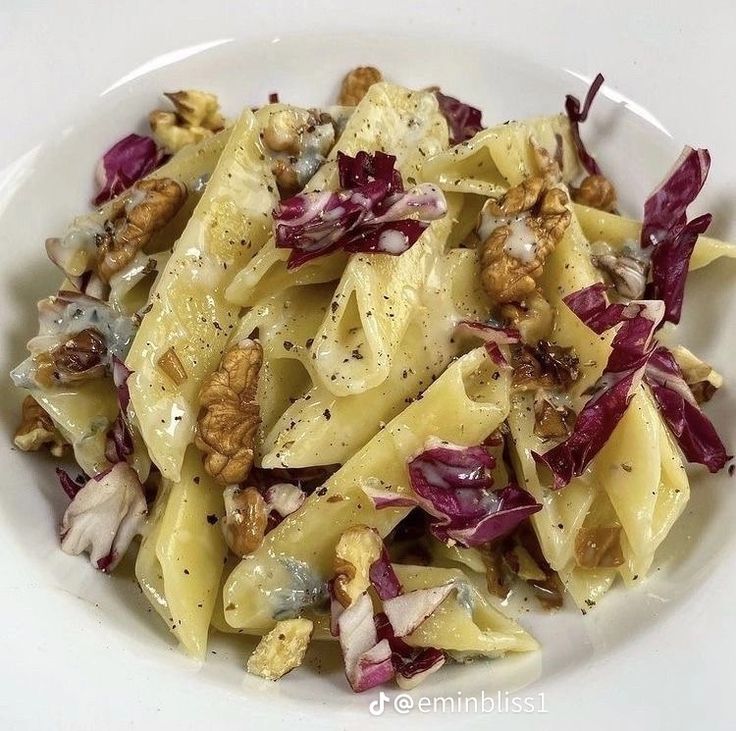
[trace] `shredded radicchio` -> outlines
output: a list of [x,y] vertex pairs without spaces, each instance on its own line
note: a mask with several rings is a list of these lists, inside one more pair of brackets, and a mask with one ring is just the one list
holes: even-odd
[[688,461],[704,465],[713,474],[723,468],[730,457],[714,426],[699,407],[690,389],[684,380],[679,367],[670,351],[660,345],[652,354],[647,367],[645,379],[657,403],[664,420]]
[[567,296],[564,301],[582,322],[599,334],[622,322],[612,342],[612,350],[602,375],[592,389],[593,394],[578,415],[572,432],[567,439],[542,455],[534,453],[536,461],[546,465],[553,473],[555,490],[564,487],[574,477],[581,475],[588,464],[606,443],[623,415],[642,381],[647,363],[654,349],[653,336],[662,319],[664,308],[660,301],[633,301],[628,304],[606,304],[605,285],[598,283]]
[[414,495],[400,494],[364,486],[363,490],[371,499],[377,509],[418,506],[432,517],[429,528],[433,535],[444,542],[452,540],[466,547],[482,544],[509,533],[525,519],[542,508],[529,494],[512,483],[500,489],[494,489],[490,472],[496,461],[483,447],[462,447],[440,442],[429,444],[427,449],[408,463],[409,478]]
[[152,138],[135,134],[131,134],[117,142],[104,153],[97,166],[96,179],[99,186],[99,191],[93,201],[95,205],[100,205],[122,193],[139,180],[153,171],[165,161],[165,156],[158,148]]
[[63,469],[57,467],[55,471],[62,489],[68,497],[72,500],[76,497],[77,493],[83,488],[84,484],[76,481]]
[[594,158],[587,150],[580,135],[580,124],[586,121],[593,101],[598,91],[604,82],[604,77],[599,72],[591,84],[581,107],[579,99],[572,95],[566,95],[565,104],[565,110],[570,122],[572,135],[581,164],[590,175],[601,175],[602,171]]
[[402,593],[402,587],[400,581],[393,568],[386,548],[384,547],[380,556],[371,566],[369,572],[369,576],[371,583],[382,600],[392,599],[398,596]]
[[602,376],[593,388],[593,395],[577,417],[572,434],[566,440],[542,455],[534,454],[535,459],[553,471],[555,490],[564,487],[574,477],[579,476],[610,437],[641,383],[645,381],[650,388],[665,421],[688,461],[703,464],[714,473],[722,468],[729,457],[712,424],[698,407],[669,351],[656,343],[654,335],[664,316],[665,306],[661,300],[632,301],[628,304],[607,304],[604,285],[596,284],[567,296],[564,301],[583,323],[599,334],[620,324],[612,343],[612,350]]
[[390,643],[384,639],[379,640],[374,622],[372,601],[365,592],[338,616],[337,626],[345,667],[346,676],[351,687],[356,692],[361,692],[380,685],[395,677]]
[[127,413],[128,406],[130,402],[129,388],[127,382],[132,372],[117,356],[113,356],[111,366],[113,381],[116,388],[119,408],[118,414],[106,436],[105,457],[113,464],[124,461],[134,453],[134,443],[133,436]]
[[402,254],[414,244],[431,221],[445,216],[447,208],[444,196],[436,186],[424,183],[405,192],[399,171],[394,168],[395,156],[378,153],[359,152],[354,158],[338,152],[338,163],[340,190],[300,194],[282,201],[274,211],[275,242],[277,247],[291,249],[288,268],[297,267],[312,259],[341,249],[347,252]]
[[456,145],[470,139],[484,129],[482,122],[482,114],[480,110],[465,103],[451,96],[444,94],[436,89],[434,93],[437,99],[440,111],[447,121],[450,131],[450,145]]
[[691,221],[687,220],[686,209],[695,199],[705,183],[710,167],[710,156],[707,150],[685,147],[671,171],[645,202],[641,238],[642,248],[652,246],[651,269],[652,283],[649,288],[648,297],[665,301],[665,320],[675,323],[680,321],[686,279],[690,261],[698,236],[706,231],[712,219],[710,214],[701,215]]
[[410,689],[416,686],[431,674],[439,670],[444,664],[446,660],[445,652],[436,648],[417,648],[411,646],[395,635],[392,625],[385,613],[378,613],[374,618],[378,639],[387,641],[391,649],[391,656],[396,676],[397,684],[403,689]]
[[110,469],[91,478],[74,496],[62,519],[61,532],[61,548],[67,553],[74,555],[88,552],[93,565],[101,571],[113,570],[126,551],[133,539],[141,530],[147,511],[147,507],[143,489],[136,473],[127,463],[120,462]]
[[471,321],[462,321],[455,327],[455,334],[477,337],[484,341],[484,347],[488,356],[499,367],[509,367],[508,360],[500,346],[514,344],[520,342],[521,338],[519,331],[515,329],[498,326],[488,323],[483,323]]

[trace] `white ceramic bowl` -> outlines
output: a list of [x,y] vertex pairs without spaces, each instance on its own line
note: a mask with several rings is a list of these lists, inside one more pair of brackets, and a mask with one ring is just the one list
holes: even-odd
[[[13,23],[10,42],[0,49],[3,68],[21,69],[31,53],[30,69],[0,83],[9,132],[0,155],[0,295],[2,372],[23,357],[24,343],[35,328],[35,301],[54,289],[59,277],[43,254],[43,242],[88,205],[95,161],[108,144],[131,131],[144,131],[145,114],[158,103],[161,90],[191,87],[215,91],[232,116],[244,105],[262,103],[273,90],[285,101],[316,106],[333,100],[343,71],[358,64],[377,64],[390,79],[416,88],[434,84],[482,108],[487,123],[560,111],[567,91],[583,96],[588,79],[600,68],[609,80],[583,133],[608,174],[617,182],[623,210],[638,216],[645,195],[670,166],[684,142],[711,147],[714,173],[697,207],[715,213],[714,235],[736,234],[732,209],[736,145],[724,122],[736,111],[733,95],[724,99],[713,75],[725,37],[714,23],[692,32],[677,2],[676,22],[639,7],[636,28],[651,28],[646,44],[624,34],[630,2],[619,6],[621,17],[563,2],[555,8],[465,2],[459,9],[437,3],[412,3],[414,10],[374,1],[369,9],[328,2],[257,4],[247,9],[209,1],[212,15],[196,16],[194,3],[125,4],[146,27],[139,33],[109,40],[110,26],[122,33],[124,12],[71,1],[64,12],[50,3],[39,3],[48,24],[39,29],[17,8],[0,11]],[[129,571],[106,578],[83,560],[60,553],[55,529],[66,501],[56,484],[50,459],[23,456],[8,447],[20,398],[4,377],[0,461],[5,479],[0,490],[0,570],[3,666],[0,672],[0,718],[7,728],[127,728],[136,722],[178,729],[238,723],[280,728],[306,722],[325,729],[401,720],[402,728],[438,727],[457,722],[468,728],[493,723],[558,726],[581,722],[600,728],[619,726],[633,716],[640,728],[658,718],[719,723],[724,719],[736,634],[729,617],[734,604],[736,498],[727,472],[710,479],[694,471],[692,503],[660,551],[651,578],[636,591],[615,590],[586,617],[572,608],[553,615],[522,613],[521,620],[543,643],[540,654],[446,669],[412,693],[413,709],[392,706],[397,690],[380,718],[370,718],[369,704],[379,692],[354,696],[347,688],[334,652],[312,648],[308,666],[273,685],[244,674],[247,644],[215,637],[207,663],[201,669],[175,649],[173,640],[143,600]],[[735,265],[727,261],[695,274],[689,283],[680,340],[712,361],[735,384],[733,346]],[[473,714],[420,710],[420,697],[480,698],[483,692],[501,702],[502,719]],[[726,387],[707,408],[728,444],[736,444],[733,389]],[[693,37],[717,46],[712,58],[686,61]],[[526,698],[543,714],[511,714],[512,698]],[[708,698],[696,717],[695,697]],[[79,37],[91,38],[90,49],[77,46]]]

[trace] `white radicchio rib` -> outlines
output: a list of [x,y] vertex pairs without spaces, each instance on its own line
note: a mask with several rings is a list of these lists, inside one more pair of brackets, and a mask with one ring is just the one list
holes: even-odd
[[132,540],[140,531],[147,513],[147,507],[144,493],[136,472],[126,462],[119,462],[106,472],[92,478],[77,493],[63,516],[61,527],[61,549],[74,556],[88,551],[92,565],[104,572],[113,570],[127,550]]

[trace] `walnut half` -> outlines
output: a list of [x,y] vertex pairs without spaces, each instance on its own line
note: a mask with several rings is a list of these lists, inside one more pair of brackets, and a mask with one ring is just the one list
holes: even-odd
[[149,114],[149,123],[154,137],[159,145],[173,153],[190,144],[196,143],[211,136],[224,128],[225,122],[220,112],[218,98],[213,94],[196,90],[186,90],[164,94],[174,105],[174,111],[156,110]]
[[224,494],[225,515],[222,524],[223,534],[228,546],[233,553],[241,558],[254,552],[261,544],[267,528],[269,509],[263,497],[254,486],[243,489],[236,485],[230,485],[225,489]]
[[260,409],[256,399],[256,390],[263,357],[262,347],[258,341],[246,339],[224,352],[219,368],[207,378],[200,389],[199,398],[200,410],[194,444],[205,454],[204,465],[207,472],[221,484],[226,485],[243,482],[250,472],[253,463],[255,438],[260,419]]
[[366,67],[358,67],[350,71],[343,79],[338,100],[338,104],[344,106],[356,106],[363,98],[366,94],[370,86],[383,80],[382,74],[377,68],[368,66]]
[[186,200],[187,191],[184,185],[170,178],[157,178],[138,181],[131,189],[126,199],[117,206],[110,218],[105,224],[105,233],[99,237],[97,244],[97,272],[106,283],[117,272],[126,267],[145,246],[156,232],[162,229],[178,212]]
[[21,422],[14,435],[14,445],[24,451],[39,451],[42,447],[47,446],[54,457],[62,457],[63,449],[66,442],[56,428],[50,416],[32,396],[28,395],[24,400],[22,405]]
[[560,188],[546,189],[546,181],[543,177],[532,176],[510,189],[500,198],[487,200],[481,212],[478,228],[478,234],[481,240],[481,281],[488,295],[497,303],[520,302],[536,290],[536,280],[541,276],[545,260],[563,236],[571,221],[567,194]]

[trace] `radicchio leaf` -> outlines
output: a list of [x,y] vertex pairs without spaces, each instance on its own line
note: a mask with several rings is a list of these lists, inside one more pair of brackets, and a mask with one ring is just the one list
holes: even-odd
[[421,184],[405,192],[399,171],[394,169],[395,157],[378,152],[372,154],[360,151],[354,158],[338,152],[338,166],[341,190],[334,192],[303,193],[280,202],[274,213],[275,242],[277,247],[291,249],[287,267],[294,268],[312,259],[341,249],[353,253],[381,253],[400,256],[415,243],[431,221],[446,215],[447,206],[444,196],[435,185]]
[[521,341],[521,337],[519,331],[513,328],[507,328],[486,323],[463,320],[459,322],[455,329],[455,334],[474,336],[479,338],[487,343],[494,343],[500,345],[513,344]]
[[379,641],[373,617],[373,605],[368,595],[364,593],[342,612],[337,620],[339,640],[343,655],[346,676],[351,687],[356,692],[361,692],[386,682],[394,677],[391,648],[389,642],[384,639]]
[[117,142],[104,153],[97,166],[96,179],[100,189],[93,202],[98,206],[122,193],[136,182],[156,169],[164,160],[164,156],[152,138],[135,134],[131,134]]
[[396,675],[397,684],[404,690],[415,687],[430,675],[440,669],[446,661],[446,655],[444,651],[433,647],[421,648],[412,647],[395,635],[394,631],[385,613],[381,612],[374,617],[378,638],[389,643],[392,653],[392,660]]
[[300,508],[306,497],[305,492],[296,485],[288,483],[278,483],[267,488],[265,492],[264,497],[270,511],[275,511],[281,519],[290,515]]
[[143,525],[147,511],[147,507],[143,489],[136,473],[126,462],[120,462],[108,470],[90,479],[77,493],[64,514],[61,527],[61,550],[73,555],[89,552],[92,564],[101,571],[113,570]]
[[709,213],[687,222],[686,209],[695,199],[705,183],[710,167],[710,156],[707,150],[685,147],[671,171],[645,202],[641,238],[642,248],[654,246],[651,262],[652,283],[649,289],[649,296],[654,299],[663,299],[666,307],[665,320],[676,323],[680,320],[685,285],[690,259],[699,235],[705,232],[712,220]]
[[415,631],[440,605],[456,586],[455,581],[444,585],[411,591],[383,601],[383,609],[397,637],[404,637]]
[[441,443],[440,447],[432,445],[408,463],[410,483],[423,510],[436,519],[430,522],[430,531],[441,541],[454,540],[466,547],[482,544],[511,532],[520,522],[543,507],[526,492],[511,483],[499,491],[493,489],[489,471],[495,464],[495,459],[482,447],[462,447]]
[[660,345],[654,352],[649,362],[645,378],[658,405],[663,418],[688,461],[704,465],[713,474],[723,468],[730,457],[714,426],[698,406],[693,395],[683,378],[679,367],[670,351]]
[[595,284],[564,298],[564,303],[589,327],[599,334],[621,322],[612,342],[612,350],[602,376],[592,389],[593,395],[578,415],[572,432],[567,439],[542,455],[533,453],[535,460],[547,466],[554,475],[554,489],[560,489],[569,483],[572,478],[581,475],[588,464],[606,443],[623,415],[642,381],[648,361],[653,351],[653,336],[664,314],[663,302],[655,301],[633,301],[628,304],[607,304],[604,285]]
[[565,104],[565,109],[571,125],[571,132],[581,164],[590,175],[602,175],[602,171],[593,157],[587,150],[580,135],[580,124],[586,121],[593,101],[599,89],[604,82],[604,77],[599,72],[591,84],[581,107],[579,99],[572,95],[566,95]]
[[68,497],[72,500],[76,497],[77,493],[82,489],[84,485],[77,482],[63,469],[57,467],[55,471],[61,487]]
[[480,110],[462,102],[454,97],[445,94],[435,89],[434,93],[437,99],[440,111],[447,121],[450,132],[450,145],[456,145],[470,139],[483,129],[482,114]]
[[400,581],[393,568],[387,551],[384,545],[380,557],[371,566],[369,570],[369,576],[371,583],[382,600],[392,599],[398,596],[402,593],[402,587]]

